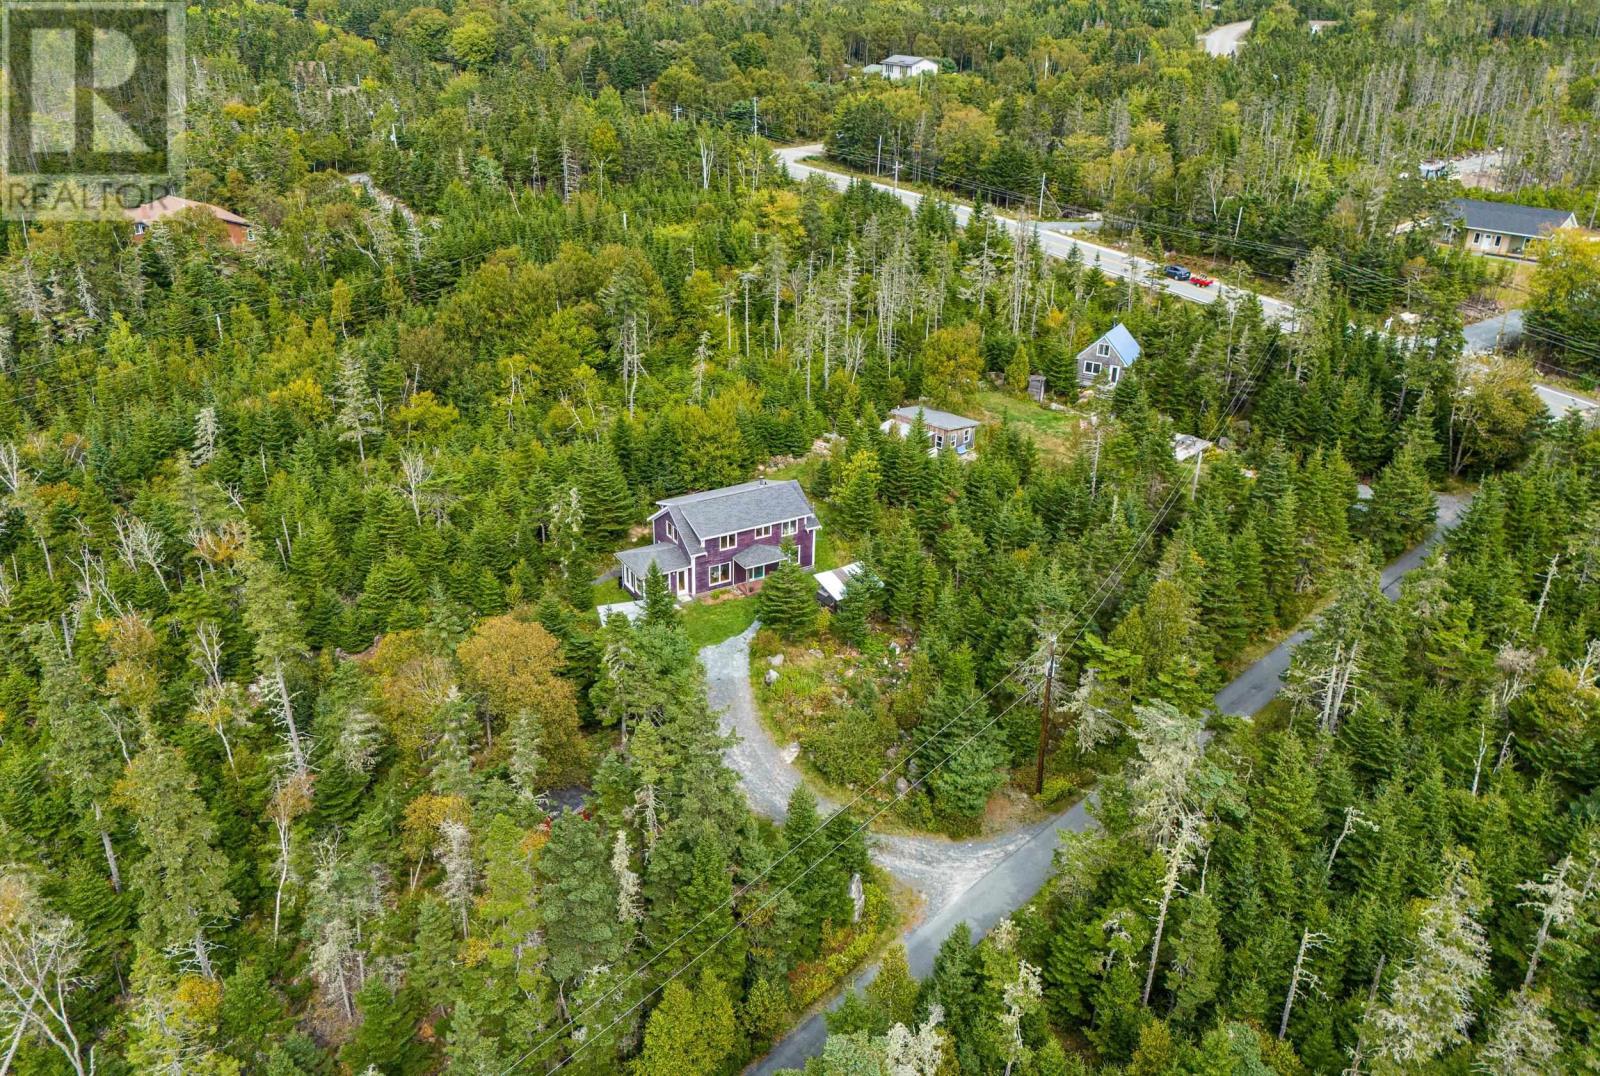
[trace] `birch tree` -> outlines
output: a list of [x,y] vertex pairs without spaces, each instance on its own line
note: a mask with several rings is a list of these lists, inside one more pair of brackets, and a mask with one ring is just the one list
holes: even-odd
[[94,1072],[94,1047],[85,1050],[76,1033],[69,1008],[72,997],[88,982],[81,969],[86,940],[71,918],[52,912],[41,896],[35,879],[18,865],[0,866],[0,1044],[0,1073],[8,1072],[24,1039],[34,1035],[48,1042],[78,1076]]

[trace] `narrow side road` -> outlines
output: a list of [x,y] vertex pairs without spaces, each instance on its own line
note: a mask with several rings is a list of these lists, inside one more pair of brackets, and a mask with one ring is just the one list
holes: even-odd
[[[952,929],[965,922],[976,938],[1031,899],[1050,878],[1054,854],[1065,834],[1083,832],[1095,825],[1085,800],[1066,811],[1008,837],[979,842],[942,842],[934,838],[874,838],[874,858],[911,885],[935,884],[937,897],[930,894],[927,916],[903,936],[910,970],[918,979],[928,974],[939,948]],[[782,755],[756,717],[748,676],[748,636],[700,652],[707,665],[709,695],[714,706],[734,706],[724,710],[723,729],[743,736],[748,721],[770,747],[746,752],[743,742],[728,751],[728,763],[738,771],[755,808],[765,814],[780,786],[792,791],[802,777]],[[1278,693],[1294,647],[1309,634],[1309,625],[1251,666],[1214,696],[1218,713],[1251,717]],[[826,1038],[825,1020],[820,1012],[805,1020],[745,1072],[759,1076],[802,1067],[806,1059],[819,1053]],[[1384,593],[1395,598],[1402,578],[1421,564],[1436,543],[1458,523],[1471,497],[1440,494],[1437,526],[1429,538],[1387,566],[1381,574]],[[942,879],[963,846],[973,849],[975,860],[964,867],[959,880]],[[743,689],[749,708],[738,705],[739,684],[732,672],[733,650],[745,651]],[[921,870],[915,849],[924,841],[940,846],[927,871]],[[872,981],[877,969],[874,965],[861,972],[847,989],[859,990]],[[723,684],[713,672],[713,661],[720,662]],[[831,1009],[843,999],[842,991],[826,1006]]]

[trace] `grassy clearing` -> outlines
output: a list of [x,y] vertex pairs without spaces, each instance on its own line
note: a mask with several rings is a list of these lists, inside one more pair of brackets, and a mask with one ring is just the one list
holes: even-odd
[[1073,456],[1083,435],[1079,429],[1080,415],[1072,411],[1057,411],[1040,405],[1029,399],[1021,399],[991,389],[978,392],[977,401],[985,419],[991,422],[1007,421],[1023,427],[1030,433],[1044,456],[1057,462]]
[[618,580],[611,577],[600,584],[593,587],[593,598],[595,607],[633,600],[631,596],[625,591]]

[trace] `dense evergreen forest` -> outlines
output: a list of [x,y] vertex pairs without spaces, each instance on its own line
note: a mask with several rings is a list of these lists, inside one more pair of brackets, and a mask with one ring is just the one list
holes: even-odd
[[[206,212],[179,213],[135,240],[127,223],[5,225],[0,232],[0,1073],[730,1073],[757,1056],[898,931],[909,903],[874,866],[859,814],[828,815],[803,788],[777,825],[748,809],[705,694],[694,618],[653,575],[639,621],[595,616],[596,580],[659,498],[799,466],[831,540],[868,567],[836,611],[820,614],[798,569],[781,569],[752,603],[774,636],[902,661],[904,675],[829,712],[808,758],[832,783],[859,791],[902,772],[901,825],[973,833],[993,795],[1033,774],[1040,640],[1059,639],[1057,732],[1044,754],[1056,795],[1095,790],[1100,832],[1073,843],[1040,900],[978,945],[957,936],[920,988],[894,964],[836,1018],[820,1072],[1318,1071],[1482,1064],[1499,1073],[1592,1067],[1600,576],[1600,440],[1576,418],[1549,422],[1522,357],[1463,353],[1456,304],[1484,279],[1465,257],[1384,228],[1438,195],[1396,178],[1410,155],[1504,142],[1549,201],[1572,205],[1594,189],[1594,16],[1584,4],[1224,6],[1218,17],[1259,15],[1260,49],[1223,68],[1193,45],[1199,15],[1125,3],[981,4],[955,15],[891,5],[392,5],[379,0],[316,0],[305,7],[233,2],[189,11],[189,195],[250,219],[254,239],[236,247]],[[848,136],[861,117],[900,124],[921,169],[1050,192],[1137,219],[1142,242],[1179,242],[1181,221],[1210,233],[1193,185],[1214,168],[1260,250],[1221,250],[1279,277],[1300,312],[1287,329],[1248,296],[1194,306],[1016,239],[985,206],[960,230],[949,205],[787,178],[766,135]],[[1025,421],[991,422],[970,462],[879,432],[885,412],[912,399],[963,409],[1022,396],[1041,373],[1072,435],[1046,444]],[[1290,703],[1195,749],[1211,693],[1258,647],[1326,608],[1291,677]],[[1374,567],[1433,530],[1435,486],[1484,483],[1465,524],[1393,606],[1376,595]],[[1581,245],[1540,271],[1544,342],[1585,358]],[[1075,354],[1120,320],[1145,346],[1131,376],[1079,398]],[[947,57],[954,71],[912,102],[852,72],[896,49]],[[1353,323],[1416,287],[1425,329],[1406,341]],[[1344,78],[1367,79],[1363,120],[1305,121]],[[1300,16],[1348,22],[1313,60],[1296,45]],[[1173,459],[1182,432],[1218,442],[1202,468]],[[1123,158],[1145,177],[1128,189],[1096,172]],[[947,124],[985,134],[953,160]],[[1485,87],[1469,111],[1455,85]]]

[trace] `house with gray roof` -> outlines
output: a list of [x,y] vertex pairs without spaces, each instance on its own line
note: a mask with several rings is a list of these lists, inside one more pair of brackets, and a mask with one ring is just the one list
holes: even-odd
[[726,587],[756,585],[784,559],[782,547],[786,541],[794,544],[796,564],[809,569],[814,563],[816,535],[821,524],[797,481],[758,479],[747,483],[657,501],[658,509],[650,518],[653,543],[616,553],[621,584],[630,593],[641,597],[650,565],[655,564],[667,578],[669,588],[683,599]]
[[959,454],[965,454],[972,449],[976,431],[981,424],[978,420],[917,404],[895,408],[889,412],[889,417],[879,426],[882,433],[896,432],[902,439],[909,436],[919,416],[931,443],[930,453],[935,455],[947,445]]
[[1453,241],[1457,235],[1464,234],[1466,248],[1471,251],[1494,255],[1523,256],[1530,242],[1547,236],[1558,229],[1577,226],[1576,214],[1568,210],[1553,210],[1515,204],[1472,199],[1455,199],[1444,212],[1447,235]]
[[1142,348],[1126,327],[1120,321],[1079,353],[1076,360],[1079,385],[1092,385],[1103,376],[1108,384],[1115,385],[1142,353]]

